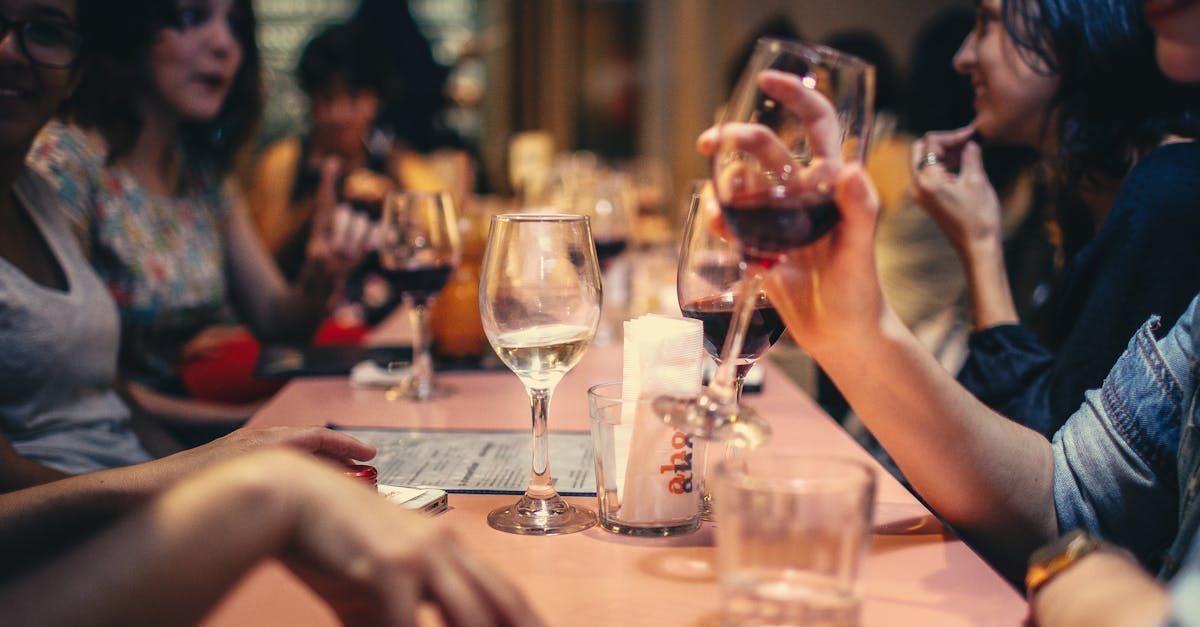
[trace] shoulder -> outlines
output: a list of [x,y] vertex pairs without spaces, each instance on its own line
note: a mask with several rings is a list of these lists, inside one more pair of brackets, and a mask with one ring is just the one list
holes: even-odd
[[107,144],[99,134],[58,120],[52,120],[39,133],[30,152],[30,161],[35,164],[49,162],[61,163],[69,161],[91,169],[102,169],[107,161]]
[[1159,147],[1144,157],[1130,172],[1123,183],[1114,204],[1114,211],[1131,210],[1143,215],[1153,213],[1156,217],[1163,216],[1173,217],[1191,224],[1200,222],[1200,142],[1191,141],[1167,144]]
[[273,142],[264,149],[258,159],[257,171],[262,175],[280,175],[295,168],[301,156],[302,146],[298,138],[290,137]]

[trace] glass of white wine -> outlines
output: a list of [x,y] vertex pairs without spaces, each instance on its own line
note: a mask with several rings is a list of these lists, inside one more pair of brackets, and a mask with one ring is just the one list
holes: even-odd
[[533,437],[531,480],[523,496],[515,504],[492,511],[488,516],[488,525],[500,531],[528,535],[557,535],[584,530],[598,522],[593,511],[566,503],[555,490],[550,471],[547,425],[548,409],[553,390],[562,378],[581,358],[595,335],[600,317],[601,287],[599,268],[588,218],[576,215],[538,214],[512,214],[493,216],[480,281],[479,302],[483,326],[489,340],[504,363],[520,378],[530,398]]

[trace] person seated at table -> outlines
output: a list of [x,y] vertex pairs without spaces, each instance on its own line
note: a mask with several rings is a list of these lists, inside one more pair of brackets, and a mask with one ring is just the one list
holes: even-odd
[[[116,300],[121,320],[120,376],[126,392],[142,413],[177,429],[176,433],[197,443],[242,424],[257,405],[220,395],[252,385],[250,377],[257,346],[245,351],[245,337],[222,326],[242,321],[263,341],[306,340],[326,315],[331,298],[363,256],[369,228],[365,217],[338,216],[333,191],[337,163],[323,165],[312,234],[306,243],[306,260],[295,282],[287,284],[258,239],[241,197],[229,174],[237,154],[252,137],[261,111],[260,67],[252,3],[248,0],[125,0],[102,11],[89,50],[89,62],[63,112],[63,121],[51,122],[38,138],[30,156],[31,164],[52,182],[60,204],[68,211],[92,264]],[[202,363],[232,343],[237,348],[215,373],[223,378],[209,401],[188,396],[182,361]]]
[[[1160,318],[1151,318],[1137,331],[1099,389],[1091,392],[1049,443],[1040,433],[997,414],[955,381],[901,323],[882,295],[874,263],[874,233],[880,200],[861,167],[849,164],[842,172],[834,195],[843,218],[827,237],[791,254],[768,272],[765,289],[795,338],[829,372],[858,414],[889,451],[927,504],[979,547],[1003,572],[1015,577],[1034,548],[1053,539],[1060,531],[1083,529],[1130,549],[1140,564],[1090,560],[1088,584],[1035,604],[1035,612],[1079,612],[1080,624],[1102,624],[1084,619],[1126,617],[1125,611],[1140,611],[1139,622],[1158,621],[1167,610],[1167,594],[1161,584],[1150,583],[1141,568],[1158,569],[1161,580],[1171,578],[1186,560],[1200,525],[1200,441],[1196,429],[1200,414],[1200,296],[1195,297],[1174,326],[1164,333]],[[1164,69],[1178,80],[1200,83],[1200,3],[1147,12],[1164,39],[1157,46]],[[825,134],[811,145],[837,146],[835,113],[827,100],[795,78],[777,72],[760,76],[762,88],[787,107],[812,113],[805,121],[808,132]],[[1199,608],[1187,589],[1197,574],[1191,570],[1173,583],[1177,593],[1175,615],[1195,617]],[[1148,603],[1132,603],[1109,587],[1154,592]],[[716,134],[708,131],[698,141],[701,153],[712,154]],[[964,171],[978,171],[978,150],[964,152]],[[742,148],[767,159],[761,144]]]
[[[1083,400],[1085,391],[1100,384],[1107,368],[1121,352],[1124,340],[1150,315],[1159,314],[1170,326],[1200,287],[1200,252],[1191,235],[1200,231],[1200,198],[1178,199],[1200,167],[1200,145],[1177,140],[1200,134],[1200,120],[1186,88],[1169,83],[1154,64],[1152,35],[1140,16],[1136,0],[1095,4],[1062,0],[988,0],[978,3],[976,27],[955,56],[955,69],[969,76],[975,89],[975,120],[956,131],[930,132],[912,145],[910,160],[914,195],[938,222],[959,255],[969,284],[974,328],[959,380],[978,397],[999,412],[1050,437]],[[1027,326],[1020,323],[1006,274],[1000,202],[979,163],[976,136],[990,143],[1025,145],[1040,151],[1059,191],[1055,203],[1065,265],[1045,309]]]
[[306,136],[284,138],[267,147],[260,158],[247,196],[259,233],[286,278],[295,278],[303,265],[313,215],[316,187],[324,159],[335,157],[343,165],[337,188],[338,200],[363,205],[362,209],[378,215],[386,192],[398,189],[434,191],[441,189],[441,182],[418,154],[393,143],[373,129],[382,93],[388,92],[388,67],[382,51],[375,50],[351,25],[341,24],[327,28],[308,42],[300,56],[295,76],[309,103],[310,129]]
[[[396,506],[316,460],[283,450],[265,450],[212,463],[195,463],[195,450],[135,467],[60,480],[0,497],[0,604],[7,624],[69,625],[195,624],[251,569],[270,558],[278,559],[328,603],[345,625],[414,625],[421,601],[434,603],[449,625],[540,625],[519,590],[460,545],[444,525]],[[363,451],[340,451],[363,457]]]

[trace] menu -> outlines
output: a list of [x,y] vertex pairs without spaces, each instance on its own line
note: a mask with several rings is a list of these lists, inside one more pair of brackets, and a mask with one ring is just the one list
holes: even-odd
[[[330,425],[377,448],[377,456],[369,462],[378,470],[378,482],[382,484],[443,489],[448,492],[471,493],[522,494],[530,478],[532,451],[532,437],[529,431],[429,431],[425,430],[348,428]],[[551,473],[558,493],[567,496],[590,496],[596,493],[591,436],[587,433],[555,432],[549,435]]]

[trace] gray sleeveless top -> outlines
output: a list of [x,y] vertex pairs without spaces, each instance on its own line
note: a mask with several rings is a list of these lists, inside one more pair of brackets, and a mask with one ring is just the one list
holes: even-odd
[[119,333],[117,312],[110,295],[85,260],[57,204],[57,197],[47,183],[27,168],[13,188],[45,240],[67,279],[66,292],[45,287],[29,279],[25,274],[0,257],[0,431],[21,455],[49,466],[73,474],[151,460],[130,427],[130,411],[113,389],[117,364]]

